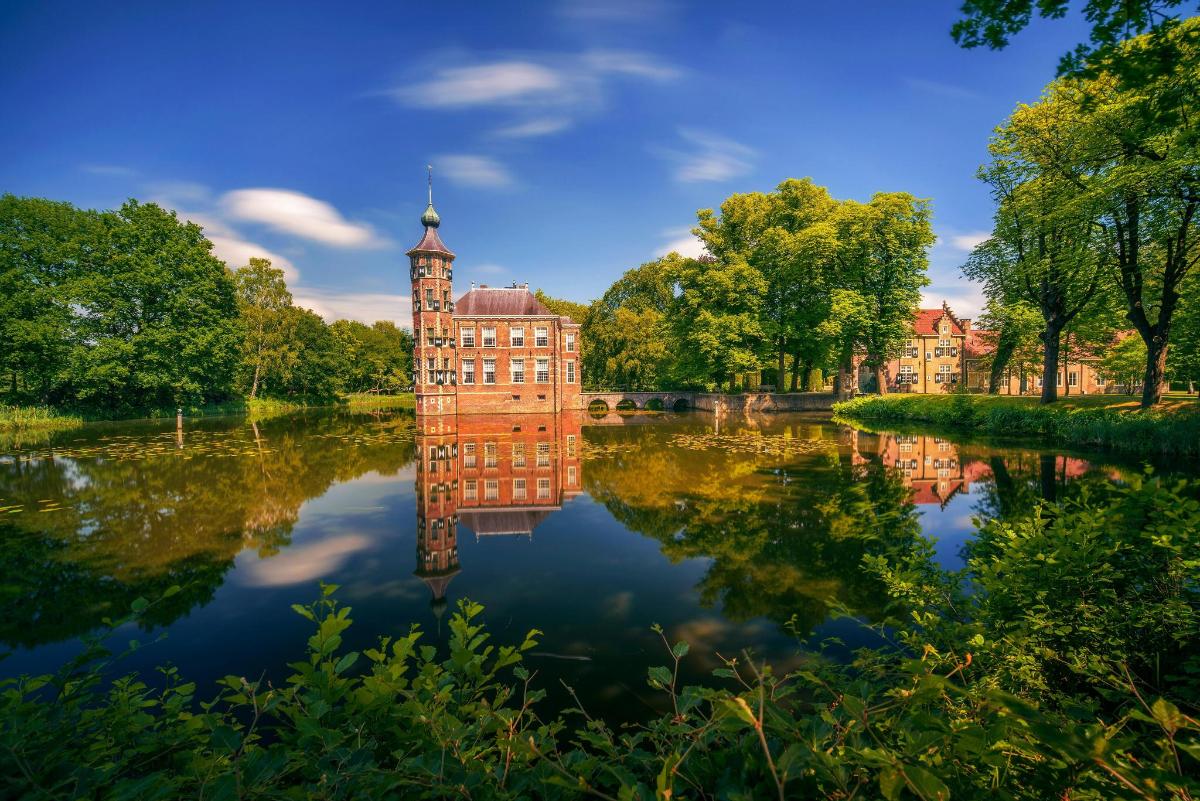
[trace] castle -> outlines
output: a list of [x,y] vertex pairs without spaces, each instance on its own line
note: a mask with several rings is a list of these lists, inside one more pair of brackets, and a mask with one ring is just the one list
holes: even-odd
[[412,287],[414,349],[413,380],[417,414],[494,413],[541,413],[580,408],[579,325],[568,317],[554,314],[529,291],[527,283],[501,287],[478,286],[454,302],[452,280],[454,255],[439,237],[440,217],[433,207],[431,187],[428,207],[420,218],[425,231],[421,241],[408,251]]

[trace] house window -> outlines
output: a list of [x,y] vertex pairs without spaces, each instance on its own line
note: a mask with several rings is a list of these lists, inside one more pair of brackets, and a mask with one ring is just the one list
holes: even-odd
[[903,384],[913,384],[917,383],[917,377],[914,366],[910,365],[900,365],[899,372],[898,383]]
[[1095,384],[1098,386],[1106,386],[1106,377],[1103,375],[1097,374],[1095,378]]
[[512,446],[512,463],[514,467],[523,467],[526,465],[525,444],[518,442],[514,442]]
[[494,385],[496,382],[496,360],[493,358],[490,359],[486,358],[483,361],[483,383],[486,385]]
[[496,346],[496,327],[483,327],[481,331],[482,346],[486,348]]
[[475,384],[475,359],[464,359],[462,362],[462,383],[465,385],[471,385]]
[[574,466],[568,466],[568,486],[575,486],[577,482],[577,468]]
[[1061,388],[1063,381],[1062,373],[1056,373],[1056,386]]
[[435,329],[432,326],[425,329],[425,345],[432,345],[436,335]]
[[1068,374],[1068,386],[1074,387],[1078,385],[1078,375],[1075,371]]
[[526,478],[513,478],[513,500],[524,500],[526,497]]
[[477,500],[477,481],[474,479],[467,479],[464,483],[464,500]]
[[499,497],[499,481],[496,479],[487,479],[485,482],[485,492],[484,496],[485,500],[497,500]]
[[498,451],[496,443],[485,443],[484,448],[484,468],[493,468],[497,467],[498,459]]
[[537,478],[537,498],[542,499],[548,499],[550,496],[550,478]]
[[569,384],[574,384],[576,376],[575,367],[575,363],[572,359],[565,362],[566,368],[566,376],[565,381]]
[[510,361],[510,375],[512,384],[521,384],[525,383],[525,363],[524,359],[514,359]]
[[550,444],[546,442],[539,442],[536,446],[537,459],[536,463],[538,467],[548,467],[550,464]]
[[565,351],[571,353],[575,352],[576,333],[571,332],[566,333],[564,338],[565,342],[564,347]]
[[510,329],[510,347],[524,347],[525,341],[524,327],[514,327]]
[[566,437],[567,453],[567,457],[576,457],[576,435],[569,435]]
[[544,359],[540,358],[536,360],[536,368],[535,379],[537,383],[549,383],[549,359]]
[[476,465],[476,443],[472,442],[464,443],[464,467],[469,468],[474,468]]
[[548,328],[544,327],[535,327],[535,347],[547,347],[549,344]]
[[475,347],[476,342],[475,337],[475,327],[465,327],[460,329],[460,335],[461,345],[464,347]]

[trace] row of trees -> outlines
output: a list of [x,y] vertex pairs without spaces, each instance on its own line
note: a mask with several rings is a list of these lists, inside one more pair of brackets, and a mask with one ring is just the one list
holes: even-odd
[[626,272],[583,316],[584,374],[590,384],[644,388],[677,385],[730,385],[738,374],[763,368],[781,385],[790,368],[792,391],[805,388],[814,371],[839,370],[842,388],[848,387],[858,353],[879,375],[908,338],[926,278],[928,248],[934,243],[929,203],[906,193],[878,193],[867,203],[832,198],[827,189],[807,179],[783,181],[774,192],[732,195],[717,212],[702,209],[695,232],[705,245],[706,255],[694,260],[674,253]]
[[[1037,319],[1038,359],[1044,372],[1042,402],[1057,400],[1057,376],[1065,336],[1083,348],[1104,349],[1120,329],[1133,329],[1145,349],[1142,406],[1160,401],[1169,371],[1182,379],[1197,377],[1200,288],[1195,273],[1200,257],[1200,138],[1195,109],[1200,106],[1200,18],[1174,26],[1166,37],[1177,60],[1170,69],[1124,79],[1120,70],[1097,70],[1061,78],[1050,85],[1039,102],[1019,107],[997,131],[990,145],[991,160],[979,175],[991,186],[997,205],[992,236],[973,251],[963,273],[983,283],[989,308],[983,322],[999,331],[992,369],[993,385],[1029,338],[1031,319]],[[1132,61],[1144,60],[1146,48],[1163,46],[1160,40],[1143,37],[1126,42],[1121,51]]]
[[0,197],[0,389],[5,402],[46,404],[96,414],[124,414],[217,403],[243,396],[327,398],[341,391],[399,388],[407,383],[412,351],[412,337],[391,323],[361,324],[345,320],[328,326],[317,314],[294,306],[281,272],[262,259],[233,271],[212,254],[212,246],[199,227],[154,204],[131,200],[115,211],[80,210],[68,203],[5,195]]

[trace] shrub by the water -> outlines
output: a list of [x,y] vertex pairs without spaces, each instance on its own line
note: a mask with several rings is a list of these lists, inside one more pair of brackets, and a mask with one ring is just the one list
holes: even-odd
[[1172,410],[1119,408],[1104,402],[1104,397],[1090,396],[1086,405],[1077,405],[1065,399],[1056,404],[1040,405],[1030,399],[974,395],[956,393],[941,395],[918,395],[863,396],[833,405],[835,415],[848,420],[875,423],[926,423],[943,428],[1002,436],[1036,437],[1049,444],[1092,447],[1134,454],[1160,453],[1185,456],[1200,455],[1200,404]]
[[[350,616],[329,585],[312,605],[292,607],[314,625],[306,650],[280,687],[232,675],[208,698],[176,668],[165,669],[153,687],[135,675],[104,683],[114,664],[97,643],[54,675],[0,682],[0,798],[373,799],[377,798],[828,799],[1195,799],[1200,791],[1200,727],[1195,709],[1200,666],[1200,485],[1145,477],[1041,508],[1019,520],[984,523],[963,573],[944,572],[934,562],[931,543],[902,558],[866,557],[863,567],[884,579],[894,612],[878,629],[891,646],[860,652],[851,665],[811,656],[802,668],[781,676],[749,655],[727,660],[708,687],[679,687],[676,666],[689,655],[688,644],[664,641],[664,664],[648,667],[647,680],[671,711],[642,725],[616,731],[583,709],[551,711],[521,657],[538,643],[536,630],[514,645],[495,646],[480,621],[481,606],[462,600],[451,621],[446,652],[425,643],[418,628],[358,653],[341,647]],[[147,612],[145,601],[135,603],[134,617]]]

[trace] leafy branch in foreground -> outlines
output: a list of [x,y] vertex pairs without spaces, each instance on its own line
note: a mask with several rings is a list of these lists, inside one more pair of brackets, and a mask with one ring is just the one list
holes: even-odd
[[[533,630],[518,644],[496,645],[480,620],[481,606],[460,600],[445,648],[424,643],[418,627],[357,653],[342,646],[351,617],[328,584],[314,603],[292,607],[313,624],[305,658],[294,662],[283,686],[230,675],[207,701],[171,667],[152,685],[132,675],[104,684],[114,659],[97,643],[54,675],[0,682],[0,796],[18,798],[377,798],[826,799],[1195,799],[1200,769],[1200,723],[1194,710],[1200,677],[1200,485],[1145,476],[1010,520],[986,522],[970,548],[969,568],[957,574],[938,569],[927,541],[903,557],[866,556],[863,565],[886,585],[895,616],[877,625],[889,646],[860,652],[850,665],[811,656],[783,676],[748,653],[724,659],[713,686],[678,686],[678,671],[691,649],[659,630],[668,660],[648,668],[649,687],[663,694],[665,713],[642,724],[616,730],[578,706],[544,718],[545,695],[521,661],[540,636]],[[134,618],[150,606],[139,600]]]

